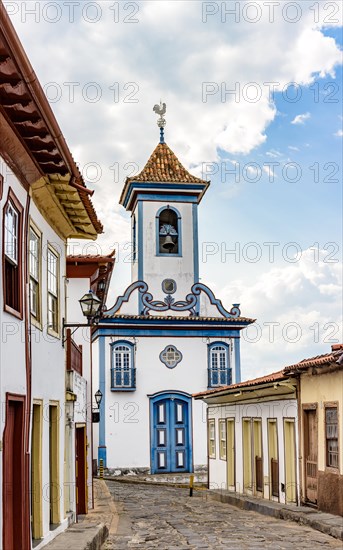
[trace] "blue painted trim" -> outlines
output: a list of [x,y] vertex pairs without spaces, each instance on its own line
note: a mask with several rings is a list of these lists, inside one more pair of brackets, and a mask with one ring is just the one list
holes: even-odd
[[140,280],[130,285],[126,290],[124,295],[118,298],[114,306],[105,313],[108,315],[114,315],[120,308],[123,302],[127,302],[131,296],[132,292],[138,289],[140,295],[139,302],[142,307],[138,314],[148,315],[150,310],[158,312],[164,312],[170,310],[179,312],[188,311],[195,316],[194,308],[200,300],[199,296],[203,291],[208,297],[211,304],[215,306],[220,314],[226,318],[238,318],[240,314],[239,304],[234,304],[229,313],[225,308],[220,300],[216,298],[211,290],[205,285],[201,283],[194,284],[191,288],[191,293],[186,296],[185,301],[174,302],[174,300],[154,301],[152,294],[148,292],[148,285],[144,282]]
[[[143,202],[139,202],[138,205],[138,281],[142,281],[144,277],[143,273],[144,267],[144,238],[143,215]],[[139,293],[138,302],[138,313],[139,315],[143,308],[142,303],[142,297]]]
[[246,327],[238,327],[234,330],[228,328],[224,329],[219,329],[215,327],[211,329],[207,328],[202,330],[192,330],[188,328],[182,329],[177,327],[173,327],[166,329],[150,329],[145,327],[137,328],[131,328],[114,326],[115,327],[110,326],[107,328],[96,329],[93,338],[94,342],[98,337],[102,336],[139,337],[174,337],[178,336],[183,337],[195,337],[200,338],[204,337],[219,338],[238,338],[237,332]]
[[198,230],[198,209],[197,204],[192,204],[193,230],[193,250],[194,272],[194,284],[199,282],[199,253]]
[[[158,210],[155,216],[155,228],[156,250],[156,256],[167,257],[182,257],[182,218],[180,212],[174,207],[169,205],[165,205]],[[160,215],[163,211],[168,209],[173,211],[176,214],[178,227],[177,226],[178,238],[178,253],[174,254],[167,253],[163,253],[159,252],[159,219]]]
[[105,353],[105,338],[101,337],[99,340],[99,388],[103,396],[100,405],[100,412],[99,435],[99,442],[98,457],[104,459],[104,467],[106,467],[106,376]]
[[237,338],[234,343],[235,364],[235,383],[237,383],[241,382],[241,369],[240,348],[240,338]]
[[175,394],[189,398],[193,397],[192,396],[190,393],[178,390],[165,390],[157,392],[156,392],[153,394],[147,394],[147,397],[151,398],[155,398],[159,396],[162,396],[166,394],[171,394],[169,393]]
[[[106,313],[108,315],[113,315],[119,311],[123,303],[127,303],[128,302],[131,295],[134,290],[138,289],[140,294],[144,292],[147,292],[148,288],[148,285],[144,282],[140,280],[131,284],[126,290],[124,294],[124,295],[118,297],[113,307],[107,310]],[[102,319],[101,322],[103,321]]]
[[[171,454],[171,468],[165,471],[174,471],[172,472],[180,471],[193,472],[193,449],[192,416],[192,396],[183,392],[170,390],[156,393],[150,396],[150,450],[151,472],[152,474],[162,471],[157,469],[157,464],[155,463],[154,450],[157,446],[155,424],[154,409],[154,405],[160,401],[165,400],[177,399],[186,403],[187,403],[187,419],[185,419],[185,431],[187,428],[188,434],[188,447],[186,448],[187,456],[185,456],[185,461],[186,465],[185,468],[177,470],[175,467],[175,459]],[[176,426],[172,423],[173,426]]]
[[220,346],[224,347],[226,351],[226,373],[227,378],[231,378],[230,383],[232,383],[232,369],[230,363],[230,346],[228,343],[221,341],[215,341],[208,344],[208,373],[209,377],[208,382],[208,387],[209,389],[219,387],[224,384],[210,384],[210,371],[212,370],[211,351],[213,347]]
[[[119,340],[110,343],[111,351],[111,388],[110,386],[111,391],[136,391],[135,370],[135,356],[134,352],[135,348],[135,344],[124,339],[123,340]],[[112,386],[112,377],[115,370],[115,364],[114,359],[115,349],[120,346],[125,346],[129,347],[130,351],[131,359],[130,368],[132,371],[131,376],[131,380],[132,386]]]
[[132,258],[133,262],[135,262],[137,258],[137,231],[136,216],[137,215],[133,214],[132,225],[132,249],[133,247]]
[[[176,367],[182,360],[183,359],[183,355],[174,345],[168,344],[161,352],[159,355],[159,358],[160,360],[167,368],[172,369]],[[172,365],[167,364],[167,363],[163,357],[163,353],[166,352],[167,348],[173,348],[173,352],[174,351],[180,354],[180,358],[178,360],[174,361]]]
[[107,465],[107,450],[106,446],[99,446],[98,449],[98,468],[100,464],[100,459],[104,460],[103,461],[103,465],[106,469]]
[[191,190],[197,191],[201,192],[208,187],[209,183],[198,184],[194,184],[166,182],[141,182],[131,181],[122,204],[126,208],[130,200],[133,191],[139,189],[155,189],[159,193],[164,190],[170,190],[168,191],[178,190],[182,190],[184,192]]
[[193,195],[177,195],[158,193],[138,193],[136,197],[136,201],[143,200],[141,201],[162,202],[172,202],[189,203],[193,203],[198,204],[198,197]]

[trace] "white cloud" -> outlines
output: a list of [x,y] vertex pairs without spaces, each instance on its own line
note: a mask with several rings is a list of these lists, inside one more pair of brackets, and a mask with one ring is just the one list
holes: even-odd
[[343,130],[341,129],[339,129],[334,135],[334,136],[339,137],[343,137]]
[[297,115],[291,122],[291,124],[297,125],[302,124],[304,124],[306,120],[310,119],[311,115],[308,111],[307,113]]
[[288,146],[288,150],[289,149],[293,151],[299,151],[299,148],[294,146]]
[[341,311],[342,295],[341,283],[342,271],[340,263],[328,263],[328,250],[316,251],[309,249],[303,251],[298,262],[289,264],[285,267],[275,267],[262,273],[253,284],[246,284],[241,280],[233,281],[220,291],[226,305],[235,301],[240,302],[242,315],[258,319],[255,326],[248,329],[242,339],[243,375],[245,379],[278,370],[286,365],[312,355],[329,351],[331,344],[342,341],[342,315]]

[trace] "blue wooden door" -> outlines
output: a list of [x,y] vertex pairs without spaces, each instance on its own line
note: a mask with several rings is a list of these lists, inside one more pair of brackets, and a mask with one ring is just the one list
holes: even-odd
[[152,473],[183,472],[191,471],[192,467],[191,439],[190,434],[190,414],[191,402],[189,398],[177,394],[176,395],[160,396],[152,401],[152,430],[151,451]]

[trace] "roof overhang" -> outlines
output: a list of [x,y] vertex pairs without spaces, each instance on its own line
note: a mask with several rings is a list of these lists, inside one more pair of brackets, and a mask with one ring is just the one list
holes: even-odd
[[1,133],[0,152],[6,162],[25,188],[33,187],[33,199],[45,217],[63,237],[84,238],[94,240],[103,229],[89,197],[93,192],[86,188],[80,172],[70,152],[50,106],[16,33],[3,4],[0,1],[0,129]]
[[67,278],[74,278],[89,279],[90,283],[90,287],[100,300],[103,306],[105,305],[112,274],[115,262],[115,250],[109,256],[89,256],[91,255],[83,256],[79,255],[71,256],[67,256]]
[[254,385],[249,385],[239,384],[239,387],[228,387],[222,390],[219,389],[212,393],[195,394],[193,397],[197,400],[204,400],[208,405],[223,404],[243,404],[252,401],[270,401],[282,399],[295,399],[297,394],[297,380],[294,378],[289,378],[285,377],[282,379]]
[[120,200],[120,204],[130,211],[134,209],[137,199],[146,197],[146,199],[164,202],[169,199],[171,201],[178,197],[180,201],[189,202],[194,202],[199,204],[206,191],[210,184],[209,182],[201,183],[190,183],[160,182],[144,182],[134,181],[126,181]]

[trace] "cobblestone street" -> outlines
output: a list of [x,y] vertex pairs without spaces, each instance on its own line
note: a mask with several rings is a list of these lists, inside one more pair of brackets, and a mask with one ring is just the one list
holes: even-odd
[[135,548],[170,550],[183,549],[213,549],[222,548],[226,550],[249,549],[291,549],[295,550],[318,549],[342,549],[342,542],[310,528],[291,522],[275,519],[253,512],[244,511],[232,506],[214,501],[206,500],[206,493],[197,490],[191,499],[186,489],[112,482],[108,480],[107,485],[115,502],[119,515],[119,522],[117,534],[111,535],[103,547],[104,550]]

